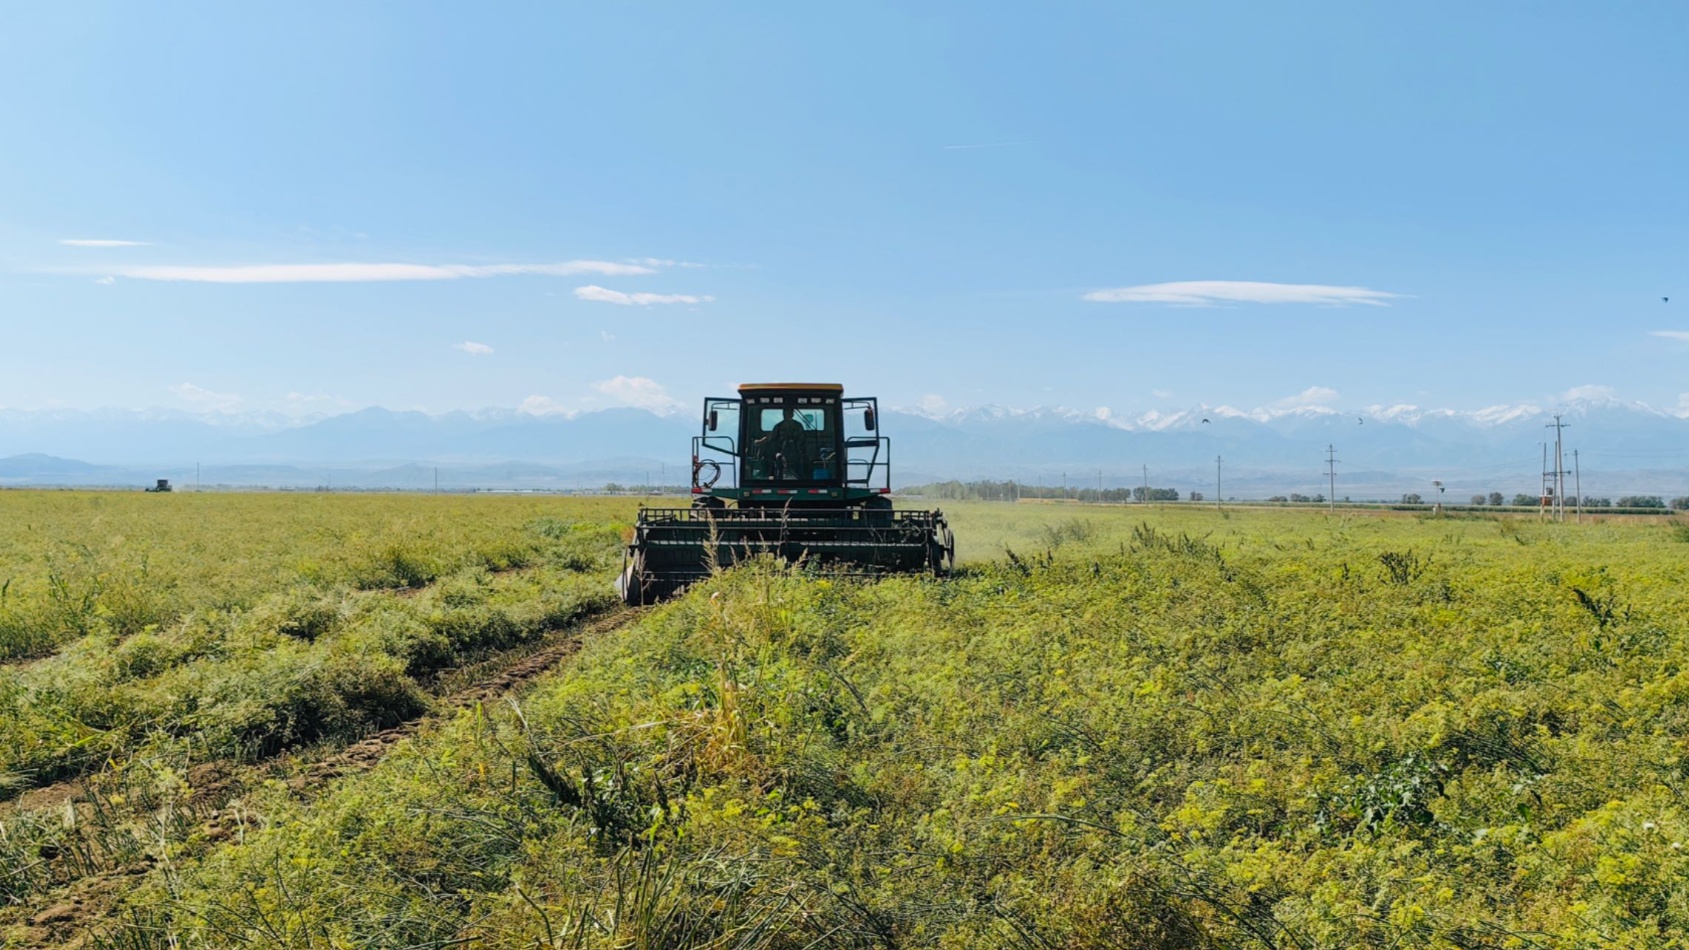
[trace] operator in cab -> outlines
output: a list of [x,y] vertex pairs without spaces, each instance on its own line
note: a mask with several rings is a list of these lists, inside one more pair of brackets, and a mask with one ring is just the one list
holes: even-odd
[[805,469],[805,426],[794,416],[795,410],[788,405],[782,409],[783,418],[773,426],[763,438],[756,441],[756,445],[765,445],[773,451],[771,477],[778,479],[798,478]]

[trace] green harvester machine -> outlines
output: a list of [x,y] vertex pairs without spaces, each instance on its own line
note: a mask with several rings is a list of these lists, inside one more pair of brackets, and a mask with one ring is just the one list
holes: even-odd
[[740,385],[737,398],[715,397],[705,399],[701,434],[692,439],[692,502],[689,508],[641,508],[617,587],[627,605],[638,606],[665,598],[720,568],[764,554],[851,574],[947,573],[954,567],[954,539],[940,510],[896,510],[890,497],[890,439],[878,433],[877,402],[873,397],[845,397],[839,384],[769,383]]

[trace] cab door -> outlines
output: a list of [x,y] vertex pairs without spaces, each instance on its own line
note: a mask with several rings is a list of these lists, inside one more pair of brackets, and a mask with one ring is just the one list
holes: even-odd
[[846,486],[852,488],[889,489],[889,439],[879,434],[877,400],[872,398],[841,399],[843,446],[846,461],[845,470]]

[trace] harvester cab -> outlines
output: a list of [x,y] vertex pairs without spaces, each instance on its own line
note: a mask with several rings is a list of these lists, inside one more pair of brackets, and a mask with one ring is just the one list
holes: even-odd
[[871,574],[920,572],[947,573],[954,564],[954,540],[941,511],[895,510],[890,497],[890,439],[879,433],[877,402],[873,397],[846,397],[838,384],[769,383],[740,385],[738,396],[705,399],[701,432],[692,442],[692,505],[688,508],[641,509],[617,587],[626,602],[634,606],[666,597],[718,568],[761,554],[820,564],[846,573]]

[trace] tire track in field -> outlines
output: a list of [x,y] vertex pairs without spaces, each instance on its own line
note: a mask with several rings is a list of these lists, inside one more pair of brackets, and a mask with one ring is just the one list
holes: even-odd
[[[293,795],[312,795],[338,778],[370,770],[402,742],[476,704],[494,701],[522,688],[577,652],[589,637],[604,635],[632,622],[642,610],[619,605],[558,630],[548,642],[462,688],[437,695],[427,713],[374,734],[303,765],[286,781]],[[17,926],[0,925],[0,946],[87,948],[97,927],[122,910],[123,900],[157,864],[150,856],[72,881],[20,910],[31,913]],[[273,762],[237,766],[224,761],[205,763],[190,770],[193,808],[209,816],[196,827],[200,837],[179,842],[183,849],[171,857],[172,863],[194,859],[235,839],[244,828],[244,817],[228,807],[253,786],[261,783]],[[54,802],[73,806],[79,781],[62,783],[64,789],[44,788],[36,792],[58,791]]]
[[418,718],[376,733],[308,766],[288,783],[298,793],[349,773],[367,770],[379,762],[399,742],[414,735],[432,721],[443,721],[458,711],[499,698],[524,686],[578,650],[586,637],[607,633],[631,621],[638,609],[615,607],[610,612],[574,627],[567,639],[543,648],[504,668],[494,676],[437,699],[432,710]]

